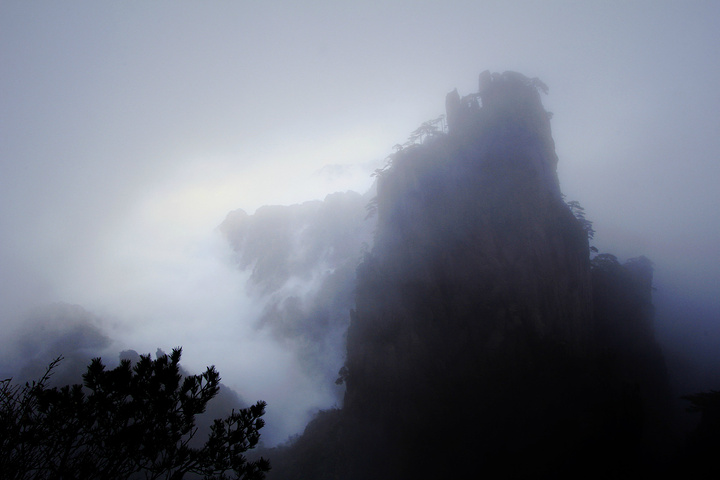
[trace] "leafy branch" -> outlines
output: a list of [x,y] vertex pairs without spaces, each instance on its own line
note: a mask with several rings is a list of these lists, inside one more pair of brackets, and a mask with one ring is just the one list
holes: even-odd
[[181,349],[177,348],[169,355],[162,355],[155,360],[143,355],[134,366],[126,359],[116,368],[108,370],[99,358],[93,359],[83,376],[84,384],[68,385],[61,388],[48,388],[47,383],[61,357],[53,361],[41,379],[21,387],[13,385],[10,378],[0,381],[0,468],[3,478],[14,479],[78,478],[126,479],[140,475],[147,479],[167,478],[179,479],[190,472],[206,479],[226,478],[226,471],[232,471],[235,479],[261,479],[270,467],[266,459],[249,462],[243,454],[257,445],[263,425],[264,402],[232,412],[228,418],[215,420],[207,442],[200,448],[191,447],[190,442],[197,432],[195,418],[219,392],[220,374],[211,366],[202,374],[183,377],[180,372]]

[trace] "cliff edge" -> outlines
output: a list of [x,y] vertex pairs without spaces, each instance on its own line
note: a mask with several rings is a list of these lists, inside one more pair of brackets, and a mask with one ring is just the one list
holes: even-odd
[[277,478],[450,478],[471,472],[502,478],[578,477],[588,473],[621,476],[646,468],[657,446],[667,392],[663,360],[652,331],[652,266],[646,258],[623,265],[607,254],[591,261],[587,226],[563,200],[557,176],[557,158],[548,115],[539,96],[548,89],[541,81],[513,72],[497,74],[481,73],[478,92],[462,97],[455,90],[446,97],[447,131],[427,128],[394,154],[387,168],[377,173],[377,227],[374,246],[357,269],[356,299],[347,336],[347,358],[339,379],[347,384],[343,409],[321,415],[295,444],[294,464],[281,459]]

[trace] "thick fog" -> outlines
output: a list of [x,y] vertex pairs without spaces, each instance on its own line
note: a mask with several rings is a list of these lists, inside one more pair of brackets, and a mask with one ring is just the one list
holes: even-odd
[[[147,353],[183,346],[183,365],[194,373],[215,364],[225,383],[248,402],[268,401],[264,441],[274,444],[300,431],[312,412],[340,403],[343,389],[329,380],[342,365],[342,337],[334,335],[336,352],[323,342],[322,362],[308,361],[318,338],[290,333],[267,321],[270,298],[249,290],[252,260],[246,269],[220,227],[230,212],[241,209],[250,216],[264,205],[293,205],[351,189],[363,194],[372,186],[371,172],[420,124],[443,113],[445,94],[456,87],[463,94],[475,92],[479,72],[514,70],[543,80],[551,89],[543,100],[552,117],[561,187],[568,200],[580,200],[597,233],[593,245],[622,259],[644,254],[654,262],[658,334],[679,389],[720,388],[720,353],[720,220],[719,216],[720,86],[720,4],[713,2],[552,2],[400,1],[370,3],[326,2],[1,2],[0,8],[0,375],[32,375],[47,361],[62,353],[70,365],[99,354],[113,362],[124,349]],[[312,294],[327,277],[316,263],[278,290],[313,304]]]

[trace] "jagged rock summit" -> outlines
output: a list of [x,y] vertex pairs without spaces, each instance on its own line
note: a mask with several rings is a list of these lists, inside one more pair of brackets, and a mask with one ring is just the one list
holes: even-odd
[[[393,306],[399,294],[407,304],[413,295],[419,298],[443,297],[442,308],[431,313],[419,304],[413,316],[433,316],[442,329],[450,326],[444,318],[458,320],[458,313],[485,319],[470,323],[483,331],[473,331],[472,348],[497,345],[517,330],[582,348],[591,333],[589,258],[587,234],[561,198],[556,171],[557,159],[548,119],[534,82],[519,74],[507,73],[487,79],[480,93],[460,99],[455,91],[447,96],[448,134],[426,138],[424,143],[396,152],[391,167],[378,177],[378,223],[375,247],[360,271],[357,301],[358,328],[386,328],[395,323],[407,325],[374,294],[383,291]],[[379,291],[367,284],[372,280],[387,284]],[[377,326],[372,325],[375,314],[364,309],[383,312]]]
[[[650,294],[652,269],[645,259],[624,267],[606,255],[597,265],[591,263],[587,229],[563,200],[557,178],[557,159],[548,116],[538,94],[548,89],[541,81],[513,72],[480,74],[479,92],[462,97],[455,90],[446,96],[447,132],[427,128],[421,142],[398,148],[387,168],[377,173],[377,229],[373,248],[358,267],[356,299],[347,336],[347,358],[340,377],[347,387],[343,409],[321,415],[277,464],[276,478],[452,478],[472,472],[498,478],[582,477],[587,464],[607,475],[639,468],[652,409],[650,395],[664,392],[664,366],[652,334]],[[621,302],[611,292],[614,285],[623,285]]]

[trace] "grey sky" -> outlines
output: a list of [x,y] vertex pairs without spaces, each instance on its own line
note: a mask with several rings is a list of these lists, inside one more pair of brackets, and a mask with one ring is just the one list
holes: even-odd
[[[655,262],[658,294],[687,298],[716,310],[720,305],[720,194],[716,184],[720,176],[720,3],[711,1],[586,1],[582,2],[400,1],[374,2],[309,1],[125,2],[33,2],[1,0],[0,13],[0,320],[11,328],[26,310],[54,300],[81,305],[104,320],[118,348],[150,352],[183,344],[185,362],[198,369],[214,362],[230,385],[251,401],[254,395],[283,395],[293,375],[291,362],[267,339],[237,323],[253,309],[239,293],[245,278],[230,267],[229,253],[213,231],[231,209],[242,208],[251,213],[264,203],[285,204],[323,197],[334,190],[364,189],[370,186],[369,172],[422,122],[443,113],[445,93],[457,87],[461,94],[475,91],[479,72],[513,70],[541,79],[551,88],[544,105],[552,112],[561,186],[568,199],[579,199],[597,229],[596,246],[624,258],[645,254]],[[346,173],[330,177],[322,167],[331,164],[348,165]],[[327,398],[312,398],[303,408],[328,402]],[[299,428],[288,419],[284,432]],[[262,355],[278,357],[271,365]]]

